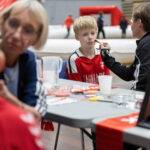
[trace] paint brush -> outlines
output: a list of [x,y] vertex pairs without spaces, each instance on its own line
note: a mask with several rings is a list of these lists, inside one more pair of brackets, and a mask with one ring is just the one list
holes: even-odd
[[[107,49],[103,49],[102,51],[105,52],[105,54],[109,55],[109,50]],[[96,42],[100,44],[103,43],[95,39],[95,43]],[[102,49],[97,49],[100,50],[101,52],[101,50]]]
[[101,42],[95,39],[95,42],[99,43],[100,45],[101,43]]
[[[97,44],[98,42],[100,46],[101,42],[95,39],[95,41]],[[97,50],[100,50],[98,47]]]

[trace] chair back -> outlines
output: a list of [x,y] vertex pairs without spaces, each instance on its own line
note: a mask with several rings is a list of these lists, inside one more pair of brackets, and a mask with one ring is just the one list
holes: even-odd
[[61,72],[59,74],[59,78],[64,79],[68,79],[67,73],[66,72],[66,68],[67,62],[65,61],[63,61]]

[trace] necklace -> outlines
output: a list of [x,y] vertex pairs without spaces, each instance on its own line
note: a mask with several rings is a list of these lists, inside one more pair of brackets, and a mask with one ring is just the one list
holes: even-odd
[[7,85],[15,79],[16,76],[17,78],[18,67],[18,63],[13,67],[11,68],[7,67],[5,68],[4,73],[4,78]]

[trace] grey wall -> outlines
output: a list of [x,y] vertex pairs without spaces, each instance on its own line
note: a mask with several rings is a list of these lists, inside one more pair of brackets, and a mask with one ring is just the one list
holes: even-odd
[[[55,25],[62,24],[64,20],[70,12],[73,16],[74,19],[78,17],[79,15],[79,9],[80,7],[93,6],[113,5],[117,5],[120,10],[122,10],[122,1],[120,0],[45,0],[45,4],[44,2],[43,4],[47,11],[49,16],[50,23],[51,25]],[[105,25],[109,25],[110,23],[110,17],[109,15],[105,15],[104,17],[105,21]]]

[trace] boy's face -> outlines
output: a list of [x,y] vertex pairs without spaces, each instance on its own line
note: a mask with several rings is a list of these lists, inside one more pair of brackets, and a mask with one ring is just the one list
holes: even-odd
[[84,29],[80,31],[79,34],[75,34],[76,41],[77,40],[79,40],[81,45],[81,47],[88,47],[86,48],[94,47],[95,43],[95,40],[97,36],[97,31],[94,29]]

